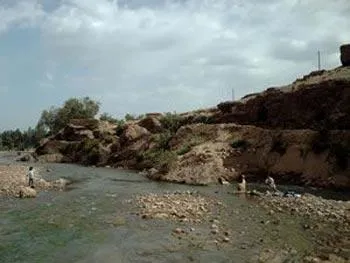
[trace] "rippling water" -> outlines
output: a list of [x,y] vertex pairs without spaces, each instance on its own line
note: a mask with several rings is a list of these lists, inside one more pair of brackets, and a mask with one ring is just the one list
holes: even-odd
[[[270,248],[278,251],[287,248],[292,248],[298,252],[289,258],[287,262],[298,262],[299,256],[312,249],[312,238],[302,229],[300,219],[281,215],[279,224],[264,224],[273,219],[252,200],[230,194],[231,186],[195,187],[150,181],[136,173],[111,169],[82,167],[74,165],[54,164],[48,166],[53,170],[43,175],[47,179],[64,177],[74,181],[69,190],[64,192],[41,192],[36,199],[18,199],[4,198],[0,199],[0,262],[5,263],[46,262],[204,262],[257,262],[257,257],[263,249]],[[210,223],[192,225],[161,220],[145,220],[135,215],[136,209],[132,203],[124,203],[135,195],[145,193],[160,193],[177,190],[194,190],[212,198],[216,198],[224,203],[227,208],[216,212],[221,224],[232,232],[230,243],[217,246],[212,242],[215,238],[210,232]],[[172,230],[179,226],[184,228],[195,227],[194,233],[187,238],[179,239],[172,234]]]

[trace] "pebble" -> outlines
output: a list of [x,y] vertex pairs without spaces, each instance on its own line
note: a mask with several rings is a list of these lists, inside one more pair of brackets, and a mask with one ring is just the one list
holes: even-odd
[[181,228],[177,228],[172,231],[177,234],[185,233],[185,231]]
[[243,244],[239,247],[242,249],[247,249],[247,245],[245,244]]
[[223,238],[223,242],[227,242],[225,243],[230,242],[230,239],[228,237],[224,237],[226,238]]
[[132,201],[136,201],[140,209],[141,214],[148,214],[150,219],[156,217],[156,214],[167,214],[168,216],[163,219],[167,219],[179,221],[185,223],[189,222],[192,223],[200,223],[210,216],[212,210],[215,206],[216,201],[200,195],[196,194],[192,191],[188,191],[184,192],[176,191],[177,192],[162,194],[152,194],[139,195]]
[[218,234],[219,232],[219,230],[217,229],[212,229],[211,232],[213,234]]

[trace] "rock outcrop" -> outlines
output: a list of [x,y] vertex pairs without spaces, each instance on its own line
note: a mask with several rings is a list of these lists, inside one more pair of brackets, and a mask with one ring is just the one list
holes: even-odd
[[18,197],[21,198],[34,198],[38,195],[37,194],[36,190],[30,187],[20,187],[19,191],[18,192]]
[[340,53],[341,53],[340,57],[342,65],[345,66],[350,66],[350,44],[345,44],[347,45],[342,45],[340,48]]
[[152,133],[158,133],[162,131],[163,129],[161,123],[158,118],[150,116],[147,116],[147,117],[139,121],[138,124],[139,126],[143,127]]
[[116,133],[116,125],[103,121],[87,119],[88,120],[73,120],[63,129],[57,134],[48,139],[43,141],[41,145],[36,149],[35,154],[40,161],[55,162],[70,162],[86,164],[103,164],[107,162],[112,151],[116,149],[119,142]]
[[235,102],[219,104],[218,107],[222,111],[216,117],[216,123],[238,123],[244,125],[252,125],[272,129],[313,129],[317,130],[324,129],[350,129],[350,80],[328,80],[315,84],[309,84],[299,85],[296,91],[288,92],[284,92],[280,90],[273,90],[257,96],[244,103]]
[[148,114],[142,119],[128,122],[119,126],[96,120],[74,120],[55,136],[43,141],[36,151],[39,160],[70,162],[92,165],[104,165],[142,170],[152,179],[199,185],[217,183],[221,180],[232,182],[237,180],[241,174],[245,174],[247,181],[262,181],[268,173],[273,175],[277,183],[288,183],[330,188],[350,188],[350,173],[348,168],[350,163],[350,67],[340,67],[330,71],[323,70],[313,72],[284,87],[272,87],[260,93],[248,95],[239,101],[221,103],[215,108],[180,114]]

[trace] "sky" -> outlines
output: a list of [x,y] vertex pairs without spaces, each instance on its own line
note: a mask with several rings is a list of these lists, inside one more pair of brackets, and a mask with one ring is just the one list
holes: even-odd
[[339,66],[339,45],[350,42],[350,0],[130,0],[0,0],[0,130],[32,127],[36,125],[42,111],[52,106],[60,107],[70,97],[89,97],[101,102],[101,112],[107,112],[116,117],[123,117],[126,113],[137,114],[149,112],[180,112],[213,106],[232,98],[233,89],[235,100],[249,93],[261,91],[269,87],[287,84],[317,68],[317,50],[321,52],[321,68],[329,69]]

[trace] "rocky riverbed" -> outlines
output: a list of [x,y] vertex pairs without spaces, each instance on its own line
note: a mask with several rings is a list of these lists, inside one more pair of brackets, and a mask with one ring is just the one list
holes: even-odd
[[[296,217],[305,219],[301,226],[304,230],[312,233],[318,246],[318,251],[314,257],[310,256],[305,259],[306,262],[350,262],[350,201],[333,200],[324,198],[309,194],[304,194],[299,197],[291,197],[274,196],[270,194],[266,194],[259,197],[259,202],[268,212],[273,218],[278,218],[280,213],[287,213]],[[270,224],[267,220],[264,224]]]
[[173,193],[157,194],[152,193],[144,195],[137,196],[135,200],[140,210],[139,215],[143,218],[151,219],[152,218],[169,219],[179,221],[181,222],[198,223],[208,220],[216,206],[223,206],[222,202],[208,198],[191,191],[182,192],[178,191]]
[[[327,199],[309,194],[285,197],[255,192],[258,196],[253,196],[252,200],[257,206],[265,208],[269,217],[261,220],[258,224],[264,225],[275,230],[281,224],[284,216],[294,216],[300,223],[300,228],[312,235],[317,249],[298,261],[294,262],[350,262],[350,201],[340,201]],[[182,192],[177,191],[172,193],[156,194],[152,193],[137,196],[128,202],[133,203],[138,209],[137,215],[146,220],[171,220],[182,224],[172,230],[173,236],[181,240],[187,240],[205,246],[215,246],[220,247],[232,245],[233,241],[241,236],[244,231],[237,232],[221,221],[225,216],[225,211],[229,211],[229,207],[223,204],[219,199],[206,197],[195,192],[188,191]],[[279,251],[272,248],[263,249],[255,260],[259,262],[281,262],[292,257],[296,250],[290,247]],[[261,243],[265,237],[260,237]],[[244,250],[246,245],[240,245]],[[199,232],[197,227],[201,229]]]
[[34,188],[28,187],[28,180],[27,176],[29,165],[7,164],[0,164],[0,196],[25,197],[36,197],[38,191],[55,190],[64,190],[70,182],[68,180],[61,178],[54,181],[47,181],[40,176],[44,171],[44,167],[39,167],[35,168]]

